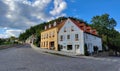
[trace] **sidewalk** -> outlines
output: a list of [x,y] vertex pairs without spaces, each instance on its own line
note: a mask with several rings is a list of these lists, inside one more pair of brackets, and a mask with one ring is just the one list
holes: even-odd
[[48,53],[58,55],[62,56],[75,57],[79,57],[77,56],[73,53],[66,52],[60,51],[51,50],[40,48],[37,47],[32,44],[31,43],[31,47],[36,50],[39,51],[46,53]]
[[117,62],[118,60],[105,57],[101,58],[103,57],[99,57],[87,56],[82,56],[78,55],[80,56],[73,54],[75,53],[71,53],[59,51],[51,50],[40,48],[37,47],[31,44],[31,47],[35,50],[39,52],[52,54],[56,55],[69,57],[76,58],[82,58],[95,60],[106,61],[110,61]]

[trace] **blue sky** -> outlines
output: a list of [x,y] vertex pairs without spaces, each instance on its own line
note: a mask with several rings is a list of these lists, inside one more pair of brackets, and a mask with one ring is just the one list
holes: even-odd
[[49,21],[53,19],[57,18],[61,16],[71,16],[82,19],[90,23],[92,17],[97,15],[101,15],[107,13],[111,16],[110,17],[114,18],[117,22],[116,30],[120,31],[120,14],[119,16],[120,10],[120,1],[118,0],[0,0],[0,16],[1,14],[0,21],[0,38],[6,38],[12,36],[19,36],[19,32],[20,33],[24,31],[28,28],[30,27],[38,24],[45,21]]
[[71,1],[67,0],[68,6],[66,10],[64,11],[66,12],[68,16],[73,16],[84,19],[85,20],[88,22],[90,22],[92,17],[97,15],[101,15],[107,13],[111,16],[109,17],[113,17],[117,22],[118,23],[117,27],[119,30],[120,26],[120,14],[119,16],[120,11],[120,7],[119,4],[120,6],[120,1],[118,0],[75,0],[77,1],[73,0],[72,1],[74,2],[69,2]]

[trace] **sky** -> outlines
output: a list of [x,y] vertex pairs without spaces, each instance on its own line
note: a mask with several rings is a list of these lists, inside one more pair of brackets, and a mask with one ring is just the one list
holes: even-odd
[[90,22],[93,16],[100,15],[107,13],[111,16],[110,17],[115,19],[117,23],[117,26],[114,28],[119,31],[120,31],[120,0],[0,0],[0,38],[7,38],[11,36],[15,36],[18,37],[20,33],[24,32],[24,31],[32,26],[39,24],[43,22],[46,22],[52,20],[61,16],[65,16],[68,17],[70,16],[75,17],[79,19],[82,19],[88,22],[88,23],[92,23]]

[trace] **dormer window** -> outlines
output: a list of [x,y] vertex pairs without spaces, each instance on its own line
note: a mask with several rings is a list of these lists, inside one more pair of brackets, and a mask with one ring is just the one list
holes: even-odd
[[51,28],[51,24],[49,24],[49,28]]
[[53,26],[56,26],[56,22],[54,22]]
[[45,31],[47,28],[47,26],[45,26]]

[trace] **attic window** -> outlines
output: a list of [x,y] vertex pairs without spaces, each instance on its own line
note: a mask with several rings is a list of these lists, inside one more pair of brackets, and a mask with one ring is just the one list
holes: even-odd
[[61,34],[60,39],[60,41],[63,41],[63,36]]
[[75,34],[75,40],[78,41],[79,35],[77,34]]
[[74,31],[74,26],[71,26],[71,31]]
[[66,32],[66,27],[64,27],[64,32]]

